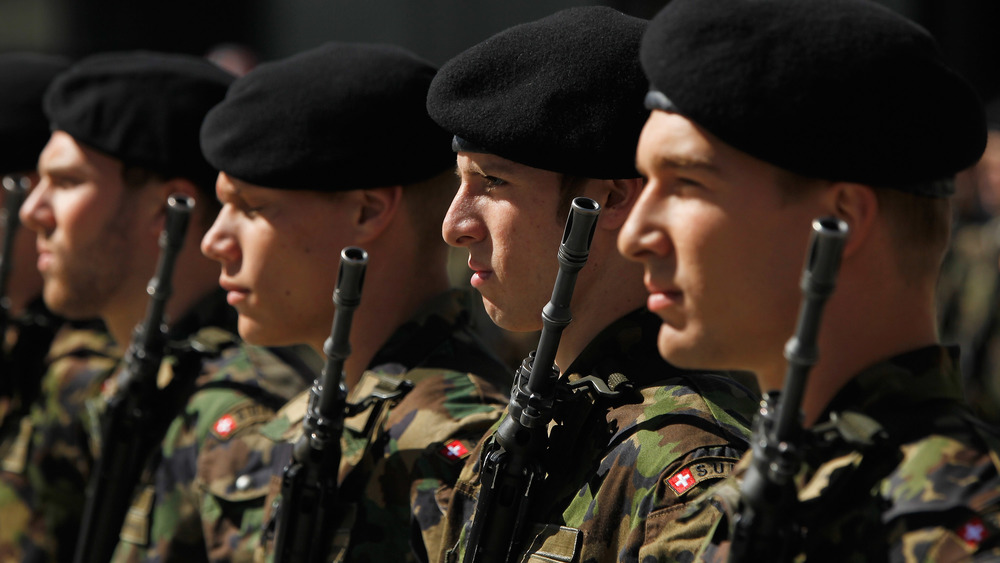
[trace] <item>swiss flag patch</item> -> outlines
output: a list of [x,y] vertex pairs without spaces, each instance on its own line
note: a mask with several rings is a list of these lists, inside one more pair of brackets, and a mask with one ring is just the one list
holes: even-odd
[[227,438],[232,432],[236,430],[237,424],[235,418],[228,413],[217,420],[213,428],[216,434],[223,438]]
[[439,451],[440,454],[450,461],[456,461],[462,459],[468,455],[469,451],[461,441],[456,439],[445,444]]
[[978,546],[981,542],[987,538],[988,532],[982,520],[978,517],[973,517],[958,529],[958,534],[969,546],[974,548]]
[[675,492],[679,495],[685,492],[697,482],[689,468],[686,468],[668,479],[667,482]]

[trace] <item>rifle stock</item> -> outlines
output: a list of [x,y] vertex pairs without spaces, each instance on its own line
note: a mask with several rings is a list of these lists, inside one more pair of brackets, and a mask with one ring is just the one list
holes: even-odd
[[354,311],[360,303],[361,294],[368,257],[364,250],[354,247],[342,249],[337,285],[333,298],[336,308],[330,335],[323,344],[327,360],[320,377],[311,388],[306,416],[303,422],[303,436],[294,444],[291,463],[285,467],[282,483],[282,501],[276,518],[275,539],[275,563],[302,562],[317,563],[324,562],[329,558],[338,492],[338,475],[341,456],[340,443],[347,408],[347,389],[343,382],[343,367],[351,351],[349,336]]
[[788,362],[783,388],[778,397],[765,395],[760,413],[754,422],[752,445],[752,462],[747,471],[741,488],[740,507],[730,548],[729,561],[789,561],[794,555],[794,544],[798,532],[794,515],[798,494],[794,480],[801,466],[802,443],[801,405],[809,372],[818,359],[817,337],[821,323],[822,311],[827,299],[834,289],[842,252],[848,233],[847,223],[833,217],[813,220],[812,235],[801,282],[803,298],[794,334],[785,345],[784,355]]
[[573,201],[558,254],[560,266],[551,298],[542,311],[543,327],[537,349],[524,360],[516,373],[507,414],[494,434],[495,440],[485,453],[481,474],[482,488],[476,507],[464,563],[508,561],[514,556],[523,527],[533,484],[543,476],[540,459],[548,444],[547,424],[551,420],[559,371],[554,362],[563,330],[572,320],[569,307],[578,273],[586,263],[600,208],[597,202],[588,198],[577,197]]
[[186,196],[175,194],[168,198],[166,223],[159,240],[160,253],[156,271],[147,288],[150,297],[144,321],[135,328],[126,356],[125,367],[119,378],[119,389],[108,402],[101,427],[101,452],[89,481],[83,518],[74,555],[74,563],[105,563],[111,559],[137,484],[151,453],[160,444],[156,436],[150,433],[154,427],[152,414],[157,396],[157,376],[166,348],[167,332],[164,320],[165,305],[172,293],[173,268],[184,241],[194,200]]

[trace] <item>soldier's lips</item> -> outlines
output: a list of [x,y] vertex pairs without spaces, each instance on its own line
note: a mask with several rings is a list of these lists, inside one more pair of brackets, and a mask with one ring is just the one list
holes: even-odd
[[44,251],[40,251],[37,258],[36,263],[37,268],[40,273],[44,273],[48,271],[52,266],[54,259],[51,253]]
[[474,272],[470,280],[470,284],[477,289],[487,282],[493,275],[493,271],[478,264],[470,257],[468,263],[468,267]]
[[224,281],[220,281],[220,287],[227,292],[226,298],[228,304],[234,307],[246,301],[250,292],[249,289],[231,284]]
[[683,300],[683,292],[673,287],[660,286],[648,280],[645,283],[649,295],[647,297],[647,308],[655,314],[660,314],[672,308],[679,306]]
[[475,271],[471,277],[470,282],[473,287],[477,289],[483,285],[492,277],[493,273],[492,271],[485,271],[481,270],[479,271]]

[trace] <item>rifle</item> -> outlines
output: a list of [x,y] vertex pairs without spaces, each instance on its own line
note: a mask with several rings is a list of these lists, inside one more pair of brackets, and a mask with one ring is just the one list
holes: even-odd
[[572,320],[569,307],[577,275],[586,263],[600,208],[597,202],[588,198],[574,198],[557,257],[560,264],[551,299],[542,311],[543,327],[537,348],[525,358],[516,373],[507,413],[494,435],[493,441],[487,443],[481,472],[482,488],[476,507],[464,563],[510,561],[516,552],[534,485],[542,479],[541,457],[548,445],[547,426],[552,417],[559,371],[554,362],[563,330]]
[[313,384],[303,425],[303,435],[293,446],[291,462],[284,469],[281,489],[282,501],[276,518],[274,563],[296,562],[320,563],[327,560],[332,546],[331,522],[334,518],[338,493],[338,476],[341,457],[340,440],[348,410],[346,386],[343,381],[343,367],[351,351],[349,336],[354,311],[359,305],[368,255],[360,248],[348,247],[342,250],[336,289],[333,298],[336,308],[330,335],[323,344],[326,362],[319,378]]
[[788,362],[783,388],[779,396],[765,395],[760,412],[753,425],[752,448],[752,462],[746,473],[740,492],[740,504],[730,549],[729,561],[789,561],[794,555],[795,540],[799,533],[794,516],[799,494],[793,480],[801,467],[804,431],[801,422],[801,405],[809,372],[818,359],[817,337],[823,308],[828,297],[833,291],[848,230],[846,223],[834,217],[813,220],[811,240],[801,281],[803,299],[794,333],[785,346],[784,355]]
[[83,519],[74,555],[74,563],[105,563],[112,557],[135,489],[150,456],[159,443],[158,429],[164,426],[153,419],[158,392],[157,377],[167,344],[167,328],[164,322],[165,305],[172,292],[173,269],[185,237],[194,199],[175,193],[168,198],[165,227],[159,239],[160,253],[156,271],[147,288],[150,299],[144,321],[135,328],[126,356],[125,367],[119,378],[119,389],[108,402],[101,424],[101,452],[88,484]]
[[[13,264],[13,244],[16,233],[20,225],[18,212],[31,186],[30,180],[27,176],[19,175],[5,175],[2,180],[3,188],[6,192],[6,196],[3,209],[0,216],[2,221],[3,237],[0,249],[0,343],[4,342],[10,321],[10,311],[11,303],[8,294],[8,286]],[[0,377],[3,381],[0,386],[7,387],[7,374],[3,373]]]

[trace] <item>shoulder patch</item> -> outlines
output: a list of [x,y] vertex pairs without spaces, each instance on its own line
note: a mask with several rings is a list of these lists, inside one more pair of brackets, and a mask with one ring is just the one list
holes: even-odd
[[251,403],[243,406],[221,416],[214,422],[211,428],[211,432],[214,437],[220,440],[226,440],[240,429],[250,424],[267,421],[274,417],[274,412],[269,408],[259,404]]
[[959,536],[970,548],[975,549],[990,535],[983,521],[978,517],[974,516],[958,528],[957,532]]
[[470,449],[466,443],[458,439],[454,439],[446,443],[445,443],[438,449],[438,453],[447,460],[453,462],[462,460],[470,455]]
[[725,478],[731,474],[739,459],[728,457],[709,457],[699,459],[689,463],[685,466],[665,479],[665,483],[678,497],[683,495],[697,484],[706,481]]

